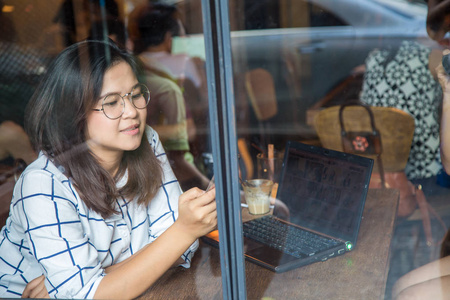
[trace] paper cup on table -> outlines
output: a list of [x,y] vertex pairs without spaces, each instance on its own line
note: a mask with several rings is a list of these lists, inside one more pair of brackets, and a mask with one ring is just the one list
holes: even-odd
[[249,214],[265,214],[269,212],[270,208],[270,196],[272,189],[273,185],[273,181],[265,179],[253,179],[245,182],[243,185],[245,199],[248,206]]

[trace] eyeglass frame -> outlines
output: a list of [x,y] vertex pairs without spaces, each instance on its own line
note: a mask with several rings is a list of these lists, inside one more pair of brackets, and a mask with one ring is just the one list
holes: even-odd
[[[146,85],[141,83],[137,83],[137,84],[133,86],[132,91],[123,95],[123,96],[118,93],[112,93],[105,96],[102,101],[102,108],[100,109],[93,108],[92,110],[97,111],[103,111],[103,113],[108,119],[115,120],[121,118],[125,111],[125,97],[128,97],[128,98],[133,106],[137,109],[143,109],[147,107],[150,101],[150,91]],[[109,117],[105,112],[103,106],[105,102],[106,99],[113,95],[118,95],[122,100],[123,104],[123,108],[121,113],[118,117],[114,118]],[[143,107],[137,107],[134,103],[133,98],[129,98],[130,94],[132,97],[133,93],[133,91],[138,85],[145,87],[148,92],[148,100],[146,100],[146,105]]]

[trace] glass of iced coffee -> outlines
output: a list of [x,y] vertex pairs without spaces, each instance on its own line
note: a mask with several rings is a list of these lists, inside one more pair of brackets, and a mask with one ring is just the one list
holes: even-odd
[[259,214],[267,214],[270,210],[270,197],[273,185],[274,184],[272,180],[264,179],[253,179],[245,181],[242,185],[244,192],[245,200],[248,206],[249,213],[254,215]]

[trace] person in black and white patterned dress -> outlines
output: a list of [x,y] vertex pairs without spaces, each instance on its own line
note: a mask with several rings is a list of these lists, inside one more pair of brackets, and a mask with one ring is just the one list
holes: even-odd
[[375,49],[368,56],[366,60],[366,69],[361,96],[361,101],[373,106],[395,107],[411,114],[415,120],[415,131],[408,161],[405,171],[409,179],[415,179],[428,178],[436,175],[442,168],[440,159],[439,146],[439,118],[442,94],[440,86],[429,69],[429,65],[431,49],[415,41],[403,41],[398,50],[387,50]]

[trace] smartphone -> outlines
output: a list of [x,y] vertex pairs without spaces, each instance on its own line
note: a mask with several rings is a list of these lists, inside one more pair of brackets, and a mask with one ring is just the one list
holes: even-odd
[[210,191],[211,189],[215,187],[214,175],[213,175],[205,191],[206,192]]
[[444,68],[444,69],[449,76],[450,74],[450,54],[447,54],[443,56],[442,60],[442,64]]

